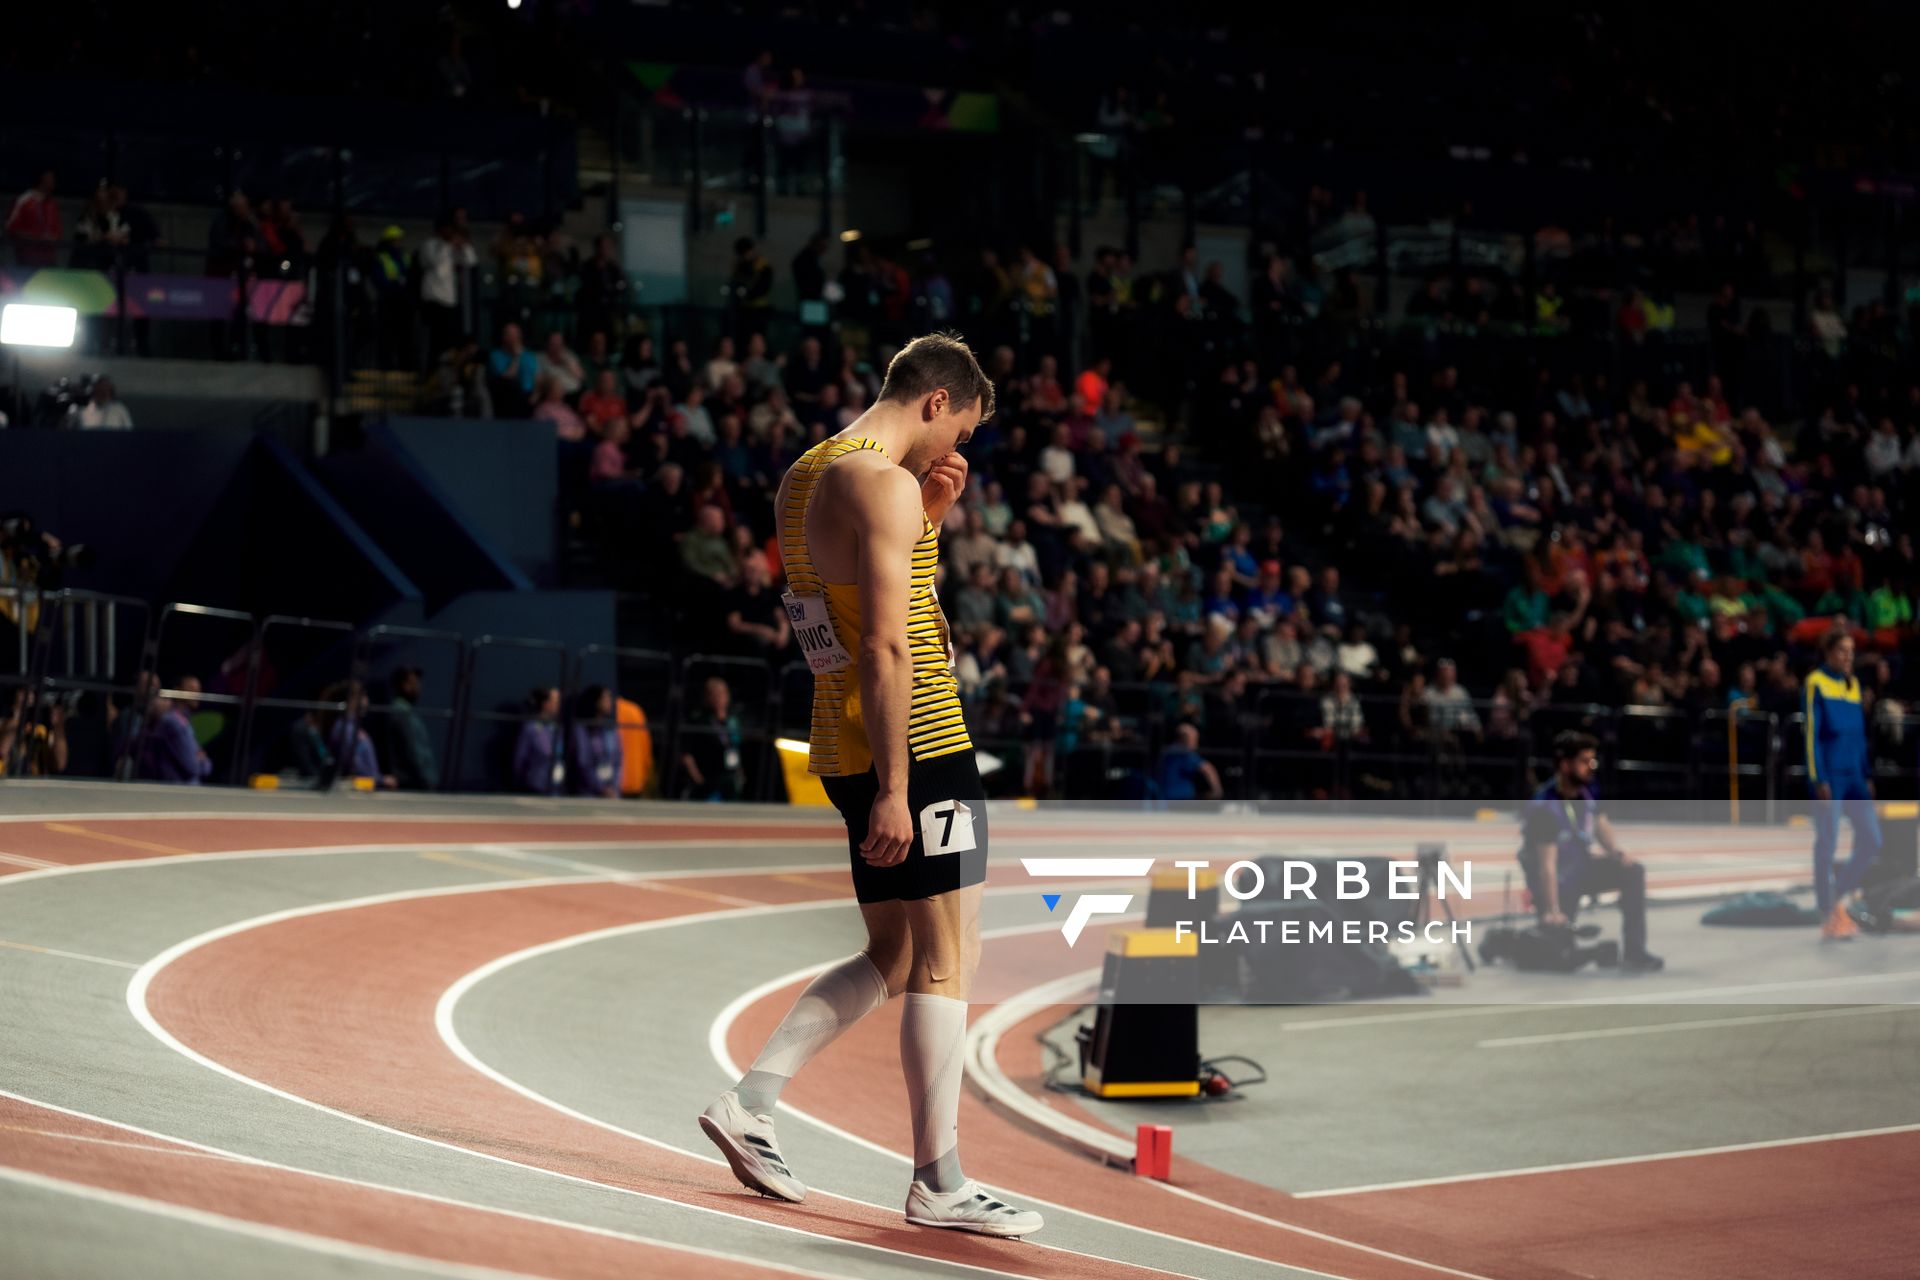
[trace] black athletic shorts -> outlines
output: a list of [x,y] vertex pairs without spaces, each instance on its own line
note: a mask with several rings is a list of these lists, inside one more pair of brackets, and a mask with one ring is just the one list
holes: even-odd
[[988,826],[984,790],[972,749],[908,764],[908,803],[915,834],[905,860],[891,867],[874,867],[859,852],[867,835],[872,805],[877,793],[877,775],[871,768],[863,774],[821,778],[826,794],[845,820],[857,900],[862,903],[921,899],[984,882],[987,856]]

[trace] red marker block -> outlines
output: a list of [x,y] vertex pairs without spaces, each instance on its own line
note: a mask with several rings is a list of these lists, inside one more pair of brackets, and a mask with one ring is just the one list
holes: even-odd
[[1146,1124],[1139,1124],[1136,1130],[1136,1153],[1134,1168],[1136,1175],[1166,1180],[1170,1178],[1172,1131],[1170,1126]]

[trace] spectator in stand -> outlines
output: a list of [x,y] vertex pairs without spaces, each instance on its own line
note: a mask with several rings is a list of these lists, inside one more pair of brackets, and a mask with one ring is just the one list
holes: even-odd
[[614,421],[625,421],[629,415],[627,401],[620,393],[619,377],[615,370],[606,367],[595,376],[591,390],[582,394],[579,404],[579,412],[589,431],[596,435],[603,435],[608,425]]
[[1334,675],[1329,692],[1320,699],[1320,727],[1327,745],[1348,747],[1365,744],[1369,737],[1363,706],[1353,692],[1353,677],[1343,669]]
[[390,680],[391,701],[388,707],[386,725],[387,753],[395,788],[404,790],[433,791],[439,787],[439,772],[430,734],[418,710],[422,690],[423,672],[418,666],[402,666],[395,670]]
[[538,373],[553,382],[561,397],[571,400],[581,391],[585,383],[585,371],[577,355],[568,347],[564,334],[556,330],[549,333],[545,346],[538,358]]
[[773,589],[771,571],[764,556],[752,555],[740,561],[741,582],[724,601],[724,615],[729,651],[742,656],[775,661],[787,651],[791,637],[791,625],[783,602]]
[[662,370],[656,354],[654,340],[651,335],[639,334],[629,337],[621,362],[621,373],[628,402],[635,404],[640,403],[656,385],[664,387]]
[[735,340],[744,344],[750,335],[764,335],[771,311],[774,269],[751,237],[740,237],[734,244],[734,261],[727,287],[728,302],[732,315]]
[[101,375],[94,379],[86,402],[74,412],[74,425],[82,429],[128,430],[134,426],[133,419],[125,404],[117,398],[114,384],[111,378]]
[[56,266],[63,238],[61,213],[53,197],[58,183],[52,169],[41,171],[33,185],[22,192],[13,205],[6,223],[6,231],[14,253],[14,261],[21,266]]
[[528,717],[522,724],[514,745],[511,762],[511,776],[516,789],[528,793],[551,796],[561,794],[566,780],[566,768],[558,720],[560,709],[560,690],[552,687],[539,687],[531,691],[524,710]]
[[138,775],[142,780],[198,785],[212,774],[212,762],[197,740],[190,718],[199,705],[195,695],[201,691],[201,683],[196,676],[183,675],[176,680],[171,694],[154,696],[145,729],[138,743]]
[[571,751],[568,766],[573,794],[608,799],[620,799],[620,783],[624,759],[619,731],[614,716],[614,699],[610,690],[601,685],[592,685],[582,691],[576,702],[570,741]]
[[707,397],[706,388],[697,380],[687,387],[683,401],[673,407],[672,413],[684,427],[686,437],[703,449],[710,449],[718,438],[713,420],[705,404]]
[[632,433],[626,418],[617,416],[608,420],[601,430],[599,443],[595,445],[588,473],[589,484],[596,492],[636,494],[643,489],[643,471],[629,464],[626,447]]
[[694,527],[682,537],[680,548],[681,562],[688,573],[722,588],[731,588],[738,579],[738,569],[728,542],[726,513],[717,506],[698,506],[694,519]]
[[[792,261],[791,270],[797,298],[804,307],[805,303],[821,300],[824,296],[827,279],[825,260],[829,242],[824,233],[816,232],[811,235]],[[801,321],[806,322],[804,312]]]
[[418,250],[418,265],[421,312],[427,332],[427,355],[429,362],[438,362],[462,332],[460,312],[464,273],[477,265],[478,257],[467,233],[450,213],[437,219],[433,233]]
[[587,424],[566,400],[560,384],[543,372],[539,376],[535,390],[537,401],[532,416],[537,421],[549,422],[553,425],[557,439],[563,444],[579,445],[588,439],[589,433]]
[[1156,780],[1159,797],[1164,801],[1215,800],[1221,798],[1223,790],[1218,772],[1199,752],[1200,731],[1193,723],[1181,723],[1176,727],[1172,741],[1163,750],[1156,766]]
[[102,183],[89,198],[88,206],[76,225],[71,265],[76,268],[109,271],[114,269],[121,249],[128,241],[128,231],[113,199],[112,188]]
[[578,291],[575,299],[580,333],[614,333],[626,312],[629,287],[624,268],[619,259],[615,240],[610,234],[595,236],[593,254],[580,266]]
[[744,735],[740,717],[732,708],[730,686],[717,675],[704,681],[701,704],[689,713],[684,729],[681,765],[685,781],[685,798],[714,801],[738,800],[745,796]]
[[531,415],[539,370],[538,358],[525,347],[521,327],[510,322],[502,327],[499,346],[488,356],[489,388],[496,410],[503,417],[520,419]]
[[342,702],[343,711],[323,713],[322,720],[329,750],[339,769],[338,778],[367,779],[378,788],[392,790],[398,784],[395,775],[381,772],[371,734],[366,727],[370,703],[365,687],[356,679],[323,692],[321,700]]

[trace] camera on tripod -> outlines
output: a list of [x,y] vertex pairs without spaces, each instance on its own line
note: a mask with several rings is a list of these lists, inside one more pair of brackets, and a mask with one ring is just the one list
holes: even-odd
[[84,570],[92,564],[94,558],[90,547],[84,544],[63,544],[43,533],[28,513],[14,513],[0,518],[0,556],[8,561],[12,571],[10,576],[17,581],[36,584],[44,589],[56,589],[64,572]]
[[1480,959],[1489,965],[1505,960],[1522,972],[1574,972],[1590,963],[1601,968],[1617,967],[1620,960],[1619,943],[1610,939],[1584,946],[1600,935],[1598,924],[1572,925],[1537,924],[1521,928],[1501,925],[1485,929],[1479,948]]

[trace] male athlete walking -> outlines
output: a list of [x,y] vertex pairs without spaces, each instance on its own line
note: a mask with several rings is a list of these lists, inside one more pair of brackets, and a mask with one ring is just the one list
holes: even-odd
[[912,341],[892,359],[878,401],[851,426],[807,451],[782,480],[777,502],[789,617],[815,677],[809,764],[847,824],[855,893],[869,934],[865,949],[827,968],[804,990],[746,1074],[703,1113],[699,1121],[745,1186],[798,1203],[806,1192],[777,1149],[771,1115],[783,1085],[822,1048],[894,995],[905,993],[900,1048],[914,1135],[914,1175],[904,1210],[910,1224],[1018,1237],[1040,1229],[1041,1215],[1003,1204],[963,1176],[958,1159],[957,1123],[967,999],[979,956],[979,915],[988,846],[984,795],[950,665],[947,625],[933,591],[938,555],[936,528],[964,487],[967,465],[955,450],[993,410],[993,390],[967,346],[955,336],[934,333]]

